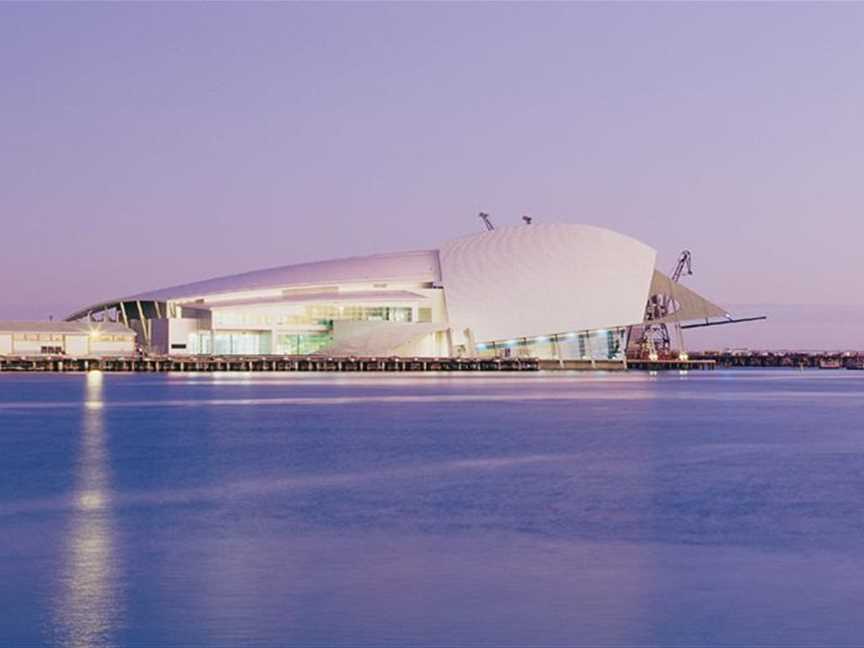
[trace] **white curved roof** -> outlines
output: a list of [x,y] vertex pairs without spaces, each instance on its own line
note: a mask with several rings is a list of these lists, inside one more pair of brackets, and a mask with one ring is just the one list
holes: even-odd
[[405,281],[428,282],[440,281],[440,274],[437,250],[424,250],[322,261],[284,266],[215,278],[134,295],[129,300],[147,300],[162,301],[280,287],[376,281]]
[[637,240],[607,229],[583,225],[561,224],[533,224],[500,228],[449,242],[439,251],[448,312],[456,340],[462,340],[465,329],[470,329],[476,341],[490,341],[636,324],[642,322],[656,257],[655,250]]
[[314,262],[284,266],[214,278],[104,301],[81,309],[66,319],[76,319],[84,316],[90,311],[96,311],[124,301],[161,301],[199,298],[222,294],[239,293],[256,290],[334,284],[373,282],[410,282],[423,283],[440,281],[440,268],[437,250],[421,250]]
[[376,282],[440,282],[440,268],[437,250],[420,250],[322,261],[283,266],[215,278],[132,295],[105,301],[80,309],[65,319],[72,320],[86,316],[88,312],[101,310],[126,301],[160,301],[202,298],[221,294],[242,293],[247,291],[333,284]]

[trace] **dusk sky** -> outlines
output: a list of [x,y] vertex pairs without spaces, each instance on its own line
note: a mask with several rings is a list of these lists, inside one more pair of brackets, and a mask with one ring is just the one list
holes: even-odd
[[[682,247],[693,250],[695,273],[688,284],[721,304],[785,312],[790,329],[774,328],[780,345],[864,347],[859,331],[864,234],[864,4],[509,4],[20,4],[0,3],[0,206],[2,217],[0,319],[61,317],[78,306],[130,293],[240,271],[326,258],[437,246],[442,241],[481,230],[477,211],[488,211],[501,226],[529,213],[538,221],[596,224],[639,238],[660,251],[660,267],[669,270]],[[768,346],[771,329],[759,323],[709,339]],[[850,320],[821,329],[816,305],[842,304]],[[808,322],[797,327],[789,305],[811,305]]]

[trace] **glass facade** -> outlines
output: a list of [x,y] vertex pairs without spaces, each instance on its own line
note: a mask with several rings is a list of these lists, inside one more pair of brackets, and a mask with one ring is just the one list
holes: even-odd
[[288,333],[236,332],[221,331],[190,333],[186,348],[190,354],[203,355],[211,354],[220,355],[253,355],[260,354],[301,355],[314,354],[333,342],[330,330],[322,332]]
[[215,332],[194,333],[189,335],[188,351],[193,354],[241,355],[272,354],[271,334],[258,332],[227,332],[213,331]]
[[331,343],[333,339],[329,331],[322,333],[286,334],[276,334],[276,347],[275,351],[277,354],[294,355],[301,355],[314,354]]
[[627,332],[625,328],[616,328],[525,338],[519,338],[511,340],[477,344],[478,354],[482,356],[521,357],[598,360],[623,359],[626,348]]
[[316,304],[302,306],[290,306],[277,309],[273,308],[263,309],[220,309],[213,312],[213,328],[267,327],[320,325],[335,320],[372,320],[402,322],[413,322],[413,307]]
[[[189,334],[187,349],[190,354],[237,355],[271,354],[286,355],[305,355],[318,353],[333,342],[333,322],[339,320],[409,322],[415,321],[414,307],[410,306],[384,306],[349,304],[342,305],[320,304],[280,305],[276,307],[216,309],[212,314],[213,331],[201,331]],[[423,316],[431,318],[431,309],[420,309]]]

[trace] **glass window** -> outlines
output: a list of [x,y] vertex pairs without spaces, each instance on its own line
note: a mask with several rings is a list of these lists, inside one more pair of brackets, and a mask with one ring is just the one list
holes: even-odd
[[[249,332],[235,333],[217,332],[213,334],[213,353],[217,355],[249,355],[266,354],[270,353],[270,335],[265,333]],[[205,354],[206,351],[199,351]]]
[[316,353],[328,345],[332,342],[332,335],[328,332],[321,332],[319,333],[287,334],[281,334],[277,336],[275,352],[278,354],[289,355],[306,355]]

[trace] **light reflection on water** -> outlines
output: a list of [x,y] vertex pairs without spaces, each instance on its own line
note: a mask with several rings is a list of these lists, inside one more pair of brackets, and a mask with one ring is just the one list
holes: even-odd
[[76,463],[76,468],[73,510],[59,583],[60,591],[55,609],[57,634],[64,645],[83,648],[114,645],[113,638],[121,617],[122,603],[119,597],[120,564],[115,552],[109,465],[102,403],[103,391],[103,374],[97,370],[87,373],[85,390],[86,406],[83,411],[80,447]]

